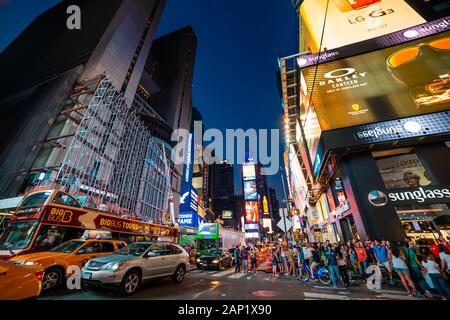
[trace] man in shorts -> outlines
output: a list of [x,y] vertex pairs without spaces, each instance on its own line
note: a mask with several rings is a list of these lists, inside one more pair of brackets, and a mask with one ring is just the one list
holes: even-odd
[[375,245],[373,249],[374,249],[374,254],[379,264],[384,266],[388,273],[390,281],[391,284],[395,284],[392,274],[392,269],[390,260],[387,248],[381,244],[379,240],[375,240],[374,243]]

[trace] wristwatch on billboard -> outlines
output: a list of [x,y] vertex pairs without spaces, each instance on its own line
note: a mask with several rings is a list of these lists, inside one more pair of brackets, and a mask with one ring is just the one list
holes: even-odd
[[378,2],[381,2],[381,0],[334,0],[335,3],[341,12],[347,12],[349,11],[361,9]]

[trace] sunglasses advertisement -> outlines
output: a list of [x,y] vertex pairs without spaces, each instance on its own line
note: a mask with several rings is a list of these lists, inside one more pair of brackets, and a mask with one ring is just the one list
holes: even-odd
[[316,67],[303,68],[302,73],[309,92],[314,85],[314,91],[312,99],[321,127],[323,131],[377,122],[425,114],[447,110],[450,105],[450,81],[449,77],[450,65],[450,32],[443,33],[381,50],[375,51],[365,54],[319,65],[316,78]]

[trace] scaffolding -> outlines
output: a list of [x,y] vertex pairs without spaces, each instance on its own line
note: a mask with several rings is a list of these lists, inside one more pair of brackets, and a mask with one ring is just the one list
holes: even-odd
[[93,206],[118,214],[150,221],[164,221],[163,216],[167,212],[171,188],[170,183],[170,164],[169,160],[159,146],[153,139],[149,131],[141,120],[137,111],[125,102],[122,95],[116,90],[111,81],[103,77],[98,84],[88,105],[76,104],[69,113],[84,111],[79,117],[72,117],[72,121],[77,122],[77,127],[54,181],[55,185],[73,195],[90,197]]

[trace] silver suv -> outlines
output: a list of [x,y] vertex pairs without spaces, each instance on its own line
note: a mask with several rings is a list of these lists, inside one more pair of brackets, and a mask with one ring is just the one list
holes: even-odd
[[168,242],[135,242],[121,249],[110,255],[92,259],[85,266],[82,270],[81,275],[82,280],[85,285],[108,287],[111,286],[118,287],[122,294],[131,295],[136,291],[144,280],[163,277],[171,277],[175,283],[181,283],[189,267],[189,255],[183,248],[176,244]]

